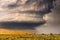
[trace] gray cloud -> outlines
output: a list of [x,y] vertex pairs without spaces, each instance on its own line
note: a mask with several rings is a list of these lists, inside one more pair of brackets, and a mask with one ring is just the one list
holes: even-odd
[[[60,14],[59,13],[60,11],[59,10],[60,7],[59,6],[57,7],[58,4],[56,3],[56,7],[55,4],[53,5],[53,0],[28,0],[28,1],[23,1],[21,4],[19,0],[16,1],[11,3],[10,1],[9,4],[8,3],[6,3],[7,5],[4,4],[4,5],[1,5],[4,6],[4,8],[1,7],[0,9],[1,9],[0,12],[1,15],[0,16],[1,18],[0,18],[0,26],[1,26],[1,28],[7,28],[7,29],[33,29],[36,28],[37,33],[42,33],[43,32],[43,33],[46,33],[46,31],[45,30],[48,30],[49,33],[51,31],[51,33],[54,27],[53,26],[55,26],[56,25],[57,26],[60,23],[60,21],[59,21],[60,19],[59,19]],[[47,20],[43,20],[46,19],[46,15],[48,17]],[[45,18],[43,19],[43,17]],[[50,30],[52,28],[52,30]],[[52,8],[52,11],[51,11]],[[12,3],[14,3],[12,4]],[[53,9],[53,8],[55,8]],[[2,15],[4,15],[2,16]],[[19,21],[17,22],[17,21]],[[50,26],[52,26],[50,27]],[[7,2],[7,1],[6,1]],[[55,1],[54,1],[55,2]],[[4,3],[4,2],[3,2]],[[54,7],[53,6],[54,6]],[[44,16],[45,16],[45,17]],[[49,26],[49,27],[48,27]],[[36,28],[37,27],[37,28]],[[52,27],[53,27],[53,28]],[[45,29],[46,28],[46,29]],[[49,28],[50,28],[50,29]]]
[[41,26],[36,28],[37,32],[37,33],[41,33],[50,34],[51,33],[56,34],[60,34],[60,0],[56,0],[54,7],[55,8],[53,8],[51,13],[45,15],[44,20],[45,18],[46,22],[45,24]]

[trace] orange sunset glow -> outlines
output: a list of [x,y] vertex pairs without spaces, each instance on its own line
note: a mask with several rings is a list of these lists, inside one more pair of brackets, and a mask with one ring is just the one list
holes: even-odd
[[19,30],[14,30],[4,29],[0,29],[0,34],[31,34],[31,31]]

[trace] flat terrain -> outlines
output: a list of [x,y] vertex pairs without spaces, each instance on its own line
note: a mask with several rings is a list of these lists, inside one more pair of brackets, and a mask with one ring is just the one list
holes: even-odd
[[31,34],[19,35],[20,34],[10,35],[12,34],[8,35],[9,34],[3,35],[4,34],[0,35],[0,40],[60,40],[60,34]]

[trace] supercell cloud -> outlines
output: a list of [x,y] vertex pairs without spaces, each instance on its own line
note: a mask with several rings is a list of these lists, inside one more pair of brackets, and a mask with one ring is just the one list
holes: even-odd
[[35,30],[36,32],[34,33],[60,33],[59,31],[60,29],[60,20],[59,15],[60,17],[60,10],[59,12],[60,8],[60,4],[59,6],[60,1],[58,0],[48,0],[50,1],[46,0],[11,0],[13,1],[9,0],[1,0],[0,3],[0,28],[10,29],[14,29],[12,30],[16,29],[19,30],[17,29],[22,30],[20,29],[24,30],[28,30],[26,29],[31,30]]

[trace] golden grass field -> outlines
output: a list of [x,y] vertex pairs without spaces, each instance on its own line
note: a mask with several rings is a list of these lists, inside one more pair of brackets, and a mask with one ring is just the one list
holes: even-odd
[[60,34],[32,34],[32,32],[30,31],[24,30],[26,31],[22,30],[15,30],[3,29],[1,27],[0,32],[0,40],[60,40]]
[[60,34],[51,34],[53,33],[49,34],[33,34],[31,33],[33,32],[29,31],[24,30],[26,31],[22,30],[15,30],[3,29],[1,27],[0,32],[0,40],[60,40]]
[[60,40],[60,34],[23,34],[25,35],[19,34],[1,34],[0,36],[0,40]]

